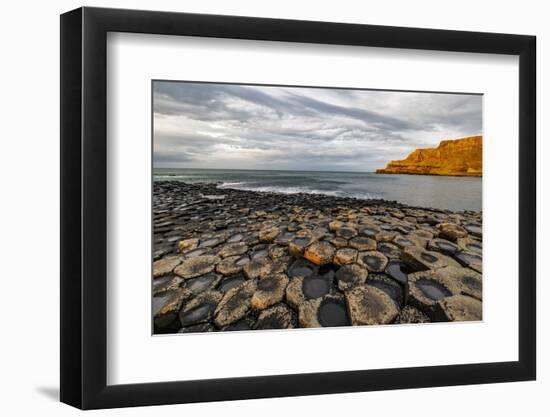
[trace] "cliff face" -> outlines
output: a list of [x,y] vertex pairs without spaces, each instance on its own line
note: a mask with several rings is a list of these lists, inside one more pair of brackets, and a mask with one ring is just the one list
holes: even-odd
[[437,148],[432,148],[418,149],[412,152],[406,159],[397,161],[392,161],[387,164],[386,168],[379,169],[375,172],[383,174],[407,174],[430,175],[461,176],[473,176],[478,177],[482,176],[482,136],[473,136],[460,139],[442,141]]

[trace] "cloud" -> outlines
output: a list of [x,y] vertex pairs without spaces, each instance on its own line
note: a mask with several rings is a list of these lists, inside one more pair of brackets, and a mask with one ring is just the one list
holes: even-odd
[[154,163],[156,167],[319,170],[371,171],[384,165],[387,161],[404,157],[415,148],[437,145],[440,140],[482,133],[482,96],[475,95],[308,88],[155,81],[153,87],[154,135]]

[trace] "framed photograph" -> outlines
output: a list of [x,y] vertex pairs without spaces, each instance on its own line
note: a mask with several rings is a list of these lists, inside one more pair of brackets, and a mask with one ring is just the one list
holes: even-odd
[[534,380],[536,375],[535,37],[531,36],[227,16],[90,8],[81,8],[61,15],[61,401],[85,409]]

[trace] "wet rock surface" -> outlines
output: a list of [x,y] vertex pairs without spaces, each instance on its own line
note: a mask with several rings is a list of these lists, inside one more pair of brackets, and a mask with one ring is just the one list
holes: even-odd
[[214,322],[216,326],[221,328],[237,321],[244,317],[247,314],[251,307],[251,298],[256,290],[257,284],[254,280],[249,280],[237,287],[230,290],[225,294],[216,308],[215,313]]
[[358,264],[364,267],[371,272],[383,272],[388,262],[388,258],[380,252],[374,251],[368,251],[366,252],[360,252],[358,255]]
[[407,305],[402,309],[397,317],[394,322],[396,324],[407,324],[428,323],[431,321],[428,316],[418,309],[409,305]]
[[364,268],[358,265],[355,264],[351,265],[346,265],[342,267],[336,272],[335,277],[337,281],[338,288],[342,291],[352,288],[357,285],[363,284],[366,280],[368,276],[368,271]]
[[331,263],[333,259],[335,253],[335,249],[333,245],[325,240],[320,242],[316,242],[312,244],[306,248],[304,254],[304,258],[317,265],[323,265]]
[[463,295],[456,295],[441,300],[434,306],[434,310],[432,314],[433,321],[478,321],[482,320],[482,303],[477,299]]
[[398,308],[390,296],[385,292],[376,287],[369,285],[354,287],[346,293],[346,299],[347,309],[353,325],[372,325],[387,324],[393,321],[397,316],[399,312]]
[[338,250],[337,251],[334,257],[334,264],[341,266],[343,265],[352,264],[356,261],[358,252],[356,249],[352,248],[345,247]]
[[351,325],[348,313],[345,306],[345,301],[343,295],[327,295],[323,297],[309,300],[301,304],[299,308],[299,319],[300,327],[309,328],[347,326]]
[[153,277],[157,278],[162,276],[168,274],[173,271],[175,267],[179,265],[183,260],[178,256],[168,256],[153,262]]
[[281,194],[216,188],[216,184],[189,184],[173,181],[154,182],[153,208],[154,220],[152,284],[154,333],[185,333],[363,325],[423,323],[434,321],[481,320],[482,290],[482,213],[469,211],[463,212],[413,207],[382,200],[362,200],[310,194]]
[[204,255],[186,259],[174,269],[174,273],[183,278],[186,279],[197,277],[213,271],[220,260],[220,258],[216,256],[212,255]]
[[252,309],[263,310],[282,301],[285,295],[285,291],[289,281],[289,278],[284,274],[279,274],[273,275],[260,280],[257,284],[257,288],[252,297],[251,302]]
[[295,312],[287,306],[283,304],[264,310],[259,316],[254,326],[254,330],[281,329],[295,328],[297,319]]
[[197,324],[209,322],[211,321],[215,310],[222,297],[221,293],[214,291],[210,291],[201,294],[191,300],[183,306],[179,312],[179,316],[180,324],[184,327]]

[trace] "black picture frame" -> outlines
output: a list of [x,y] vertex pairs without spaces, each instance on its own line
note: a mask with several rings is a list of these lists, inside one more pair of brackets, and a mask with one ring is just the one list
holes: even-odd
[[[96,8],[85,7],[61,14],[61,310],[61,401],[79,408],[87,409],[291,396],[533,380],[536,376],[536,266],[536,38],[532,36],[289,20]],[[106,41],[108,32],[121,32],[346,45],[516,55],[519,59],[519,361],[285,375],[119,385],[107,386],[107,313],[106,308],[107,180]]]

